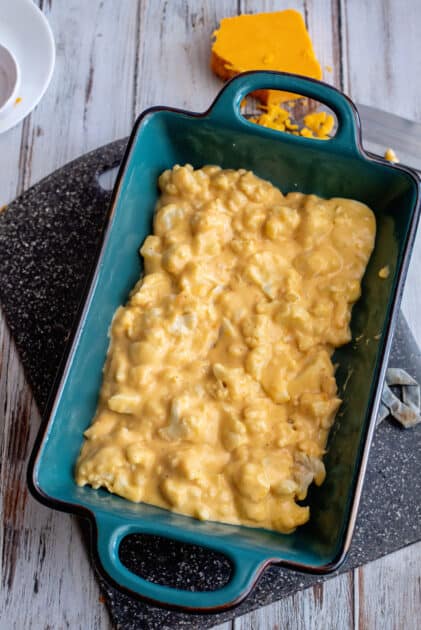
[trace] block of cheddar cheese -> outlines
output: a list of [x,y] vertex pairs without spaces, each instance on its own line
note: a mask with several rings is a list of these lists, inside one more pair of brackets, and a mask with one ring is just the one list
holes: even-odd
[[[253,70],[273,70],[293,73],[318,79],[322,78],[322,69],[315,55],[310,37],[301,14],[297,11],[289,9],[277,12],[241,15],[222,19],[219,29],[215,31],[211,57],[211,67],[214,73],[224,79],[228,79],[242,72]],[[270,105],[294,99],[299,95],[271,90],[261,90],[253,94],[264,103]]]

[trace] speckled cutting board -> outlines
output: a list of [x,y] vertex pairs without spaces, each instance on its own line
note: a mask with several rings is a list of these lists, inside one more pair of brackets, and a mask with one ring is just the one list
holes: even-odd
[[[98,186],[98,174],[118,163],[127,141],[123,140],[108,145],[80,158],[54,173],[26,192],[0,214],[0,293],[1,301],[41,412],[52,386],[81,300],[103,226],[105,211],[111,195]],[[387,419],[378,429],[372,446],[357,526],[350,554],[341,572],[360,565],[421,539],[421,426],[405,431]],[[123,630],[146,629],[207,628],[274,601],[323,580],[321,576],[310,576],[273,566],[266,571],[249,597],[235,609],[215,615],[196,615],[173,612],[149,605],[122,594],[98,577],[116,627]],[[133,570],[152,580],[194,590],[215,588],[223,582],[228,573],[227,562],[202,550],[152,539],[147,544],[138,536],[124,543],[122,559]],[[394,367],[403,367],[421,383],[421,364],[420,353],[405,321],[401,316],[395,335],[390,363]]]

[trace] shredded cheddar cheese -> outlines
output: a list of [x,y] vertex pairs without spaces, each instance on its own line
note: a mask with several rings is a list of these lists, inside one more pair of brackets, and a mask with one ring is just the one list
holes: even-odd
[[[214,73],[224,79],[228,79],[242,72],[252,70],[273,70],[293,73],[318,79],[322,78],[322,70],[314,52],[312,42],[301,14],[293,9],[283,11],[230,17],[221,20],[220,28],[213,33],[215,40],[212,47],[211,66]],[[297,94],[272,90],[258,90],[254,95],[264,103],[270,105],[298,98]]]
[[309,129],[313,136],[322,139],[328,139],[330,134],[333,129],[334,125],[334,119],[332,115],[324,111],[316,112],[309,114],[304,117],[304,122],[305,126]]
[[330,138],[330,134],[334,126],[334,119],[332,115],[324,111],[311,113],[304,117],[304,125],[301,129],[298,124],[294,124],[291,119],[291,114],[279,105],[261,106],[265,111],[260,115],[249,120],[260,125],[282,131],[288,132],[306,137],[326,140]]
[[300,127],[296,124],[292,123],[289,112],[278,105],[271,105],[267,106],[262,106],[264,113],[250,119],[251,121],[266,127],[268,127],[282,131],[297,131]]

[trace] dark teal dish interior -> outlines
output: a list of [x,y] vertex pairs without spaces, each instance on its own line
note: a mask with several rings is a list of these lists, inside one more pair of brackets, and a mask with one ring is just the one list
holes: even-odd
[[[410,170],[368,157],[361,149],[358,117],[352,103],[335,89],[322,83],[291,75],[267,72],[256,72],[243,74],[226,85],[209,111],[201,115],[160,108],[145,111],[135,125],[115,189],[108,224],[97,267],[63,375],[33,457],[29,478],[31,489],[40,500],[55,508],[90,516],[96,528],[96,552],[103,571],[120,587],[156,602],[198,610],[218,609],[238,603],[249,591],[263,567],[271,561],[322,574],[338,567],[350,544],[396,316],[419,214],[417,177]],[[233,169],[248,168],[286,192],[295,190],[327,197],[346,196],[366,203],[374,210],[377,220],[377,242],[363,282],[363,296],[354,308],[352,326],[354,342],[338,350],[335,359],[339,364],[337,378],[344,401],[331,434],[326,458],[327,480],[320,488],[313,488],[309,496],[311,520],[291,535],[211,522],[200,522],[143,504],[135,504],[101,490],[77,487],[72,472],[82,441],[82,435],[94,415],[108,341],[107,332],[116,308],[127,300],[128,294],[142,271],[138,248],[150,230],[157,193],[157,178],[164,169],[188,162],[197,168],[210,163]],[[227,555],[233,565],[231,580],[220,590],[194,593],[151,583],[131,573],[120,561],[117,548],[125,535],[138,532],[156,534],[210,547]],[[304,94],[328,104],[338,117],[338,130],[335,138],[324,142],[280,133],[248,122],[238,113],[242,97],[258,88],[273,88]],[[388,264],[391,272],[386,281],[378,278],[378,270]]]

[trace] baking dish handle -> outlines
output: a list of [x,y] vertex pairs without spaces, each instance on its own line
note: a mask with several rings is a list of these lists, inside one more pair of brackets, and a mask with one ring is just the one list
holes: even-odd
[[[261,555],[253,551],[243,550],[239,553],[230,553],[225,542],[219,549],[216,538],[215,545],[205,545],[190,532],[179,531],[175,534],[169,532],[156,523],[150,528],[128,523],[122,524],[121,520],[102,514],[100,518],[96,519],[97,535],[97,552],[102,569],[117,586],[148,600],[155,604],[185,609],[200,612],[211,612],[227,608],[238,603],[249,593],[267,562]],[[119,557],[119,545],[128,534],[150,534],[175,539],[183,543],[194,544],[207,547],[228,557],[232,567],[230,579],[224,586],[217,590],[211,591],[189,591],[166,586],[151,582],[131,572],[128,568],[124,566]]]
[[[243,73],[229,81],[220,93],[211,108],[209,114],[212,119],[216,119],[223,124],[228,124],[251,126],[256,130],[256,125],[245,118],[240,111],[241,103],[247,95],[257,90],[267,89],[278,90],[299,94],[316,100],[326,105],[335,112],[338,120],[338,127],[334,136],[328,140],[330,145],[334,144],[341,152],[358,151],[360,130],[360,123],[357,110],[351,100],[335,88],[323,82],[297,75],[286,73],[267,71],[254,71]],[[317,143],[320,148],[320,140],[289,134],[283,134],[288,141],[301,143],[306,142]],[[280,132],[258,125],[259,133],[266,133],[272,135]]]

